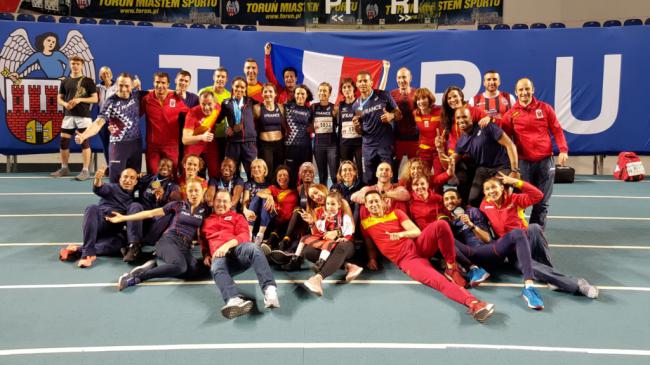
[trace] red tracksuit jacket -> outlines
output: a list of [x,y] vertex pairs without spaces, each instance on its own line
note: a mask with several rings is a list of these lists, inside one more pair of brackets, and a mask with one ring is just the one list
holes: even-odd
[[541,191],[531,184],[522,181],[517,187],[521,189],[522,193],[518,194],[510,194],[507,190],[504,190],[504,199],[502,205],[498,206],[487,198],[483,200],[480,206],[480,210],[484,213],[497,236],[501,237],[514,229],[527,229],[528,223],[524,215],[524,209],[541,201],[544,195]]
[[214,213],[204,220],[202,228],[202,232],[205,239],[201,239],[201,248],[203,256],[211,255],[224,244],[230,240],[236,239],[239,244],[251,241],[250,237],[249,224],[243,215],[231,211],[221,215]]
[[562,129],[552,107],[548,104],[533,98],[532,102],[525,107],[521,105],[517,102],[504,116],[501,124],[503,130],[512,137],[517,147],[519,159],[532,162],[536,162],[553,155],[552,142],[549,134],[552,133],[560,152],[568,153],[568,146]]

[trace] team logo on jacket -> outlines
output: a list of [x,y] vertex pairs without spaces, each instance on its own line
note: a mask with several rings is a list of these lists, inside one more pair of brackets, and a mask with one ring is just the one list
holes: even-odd
[[94,79],[95,72],[94,58],[87,42],[79,31],[73,30],[67,33],[65,43],[61,45],[58,33],[48,32],[37,35],[33,47],[26,29],[20,28],[15,30],[9,35],[0,51],[0,93],[5,101],[5,118],[8,128],[12,135],[21,141],[31,144],[47,144],[59,135],[64,114],[63,108],[56,103],[61,81],[69,76],[70,68],[68,58],[72,56],[81,56],[84,60],[82,75]]
[[536,118],[539,119],[543,119],[544,116],[542,110],[540,109],[536,109],[535,114],[536,112]]

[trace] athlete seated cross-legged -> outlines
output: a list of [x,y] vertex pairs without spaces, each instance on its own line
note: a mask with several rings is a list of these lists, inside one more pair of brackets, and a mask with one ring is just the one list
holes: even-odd
[[[85,210],[82,228],[83,232],[83,245],[69,245],[59,251],[59,258],[63,261],[72,261],[79,258],[78,267],[83,268],[91,267],[95,261],[97,256],[119,256],[131,238],[123,234],[124,225],[117,222],[109,222],[104,219],[113,212],[120,212],[126,214],[133,201],[133,191],[138,181],[136,170],[128,168],[120,173],[119,183],[103,183],[105,166],[96,172],[93,183],[93,192],[101,198],[98,204],[89,205]],[[134,232],[129,227],[128,232]]]
[[362,220],[362,228],[372,240],[382,254],[413,279],[437,290],[449,298],[468,307],[470,313],[477,321],[482,322],[492,315],[495,305],[480,301],[465,289],[448,280],[441,274],[433,268],[429,260],[437,251],[441,251],[448,266],[451,270],[456,270],[453,234],[448,224],[443,221],[435,221],[422,232],[400,209],[385,211],[385,205],[380,193],[376,191],[368,191],[365,196],[365,205],[370,215]]

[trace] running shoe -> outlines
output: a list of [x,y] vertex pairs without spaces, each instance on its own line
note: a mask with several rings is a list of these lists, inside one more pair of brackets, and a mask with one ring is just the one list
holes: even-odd
[[266,243],[262,243],[260,246],[261,249],[264,254],[264,255],[268,257],[272,251],[271,247]]
[[70,170],[66,167],[61,167],[61,168],[54,172],[50,174],[50,176],[55,178],[67,176],[70,174]]
[[322,296],[323,294],[322,283],[322,277],[319,275],[314,275],[304,282],[305,287],[311,292],[317,295],[318,296]]
[[221,314],[228,319],[232,319],[237,317],[248,313],[252,310],[253,306],[253,302],[249,300],[238,297],[235,297],[228,300],[227,304],[221,309]]
[[464,278],[458,269],[457,265],[455,265],[451,268],[449,268],[445,269],[444,274],[446,278],[460,287],[464,288],[467,284],[466,280]]
[[264,292],[264,300],[265,308],[280,308],[279,297],[278,299],[277,291],[277,287],[272,285],[268,285],[270,286],[267,286]]
[[81,252],[81,247],[78,245],[70,244],[64,248],[59,251],[59,259],[62,261],[73,261],[79,258],[80,258]]
[[273,250],[268,254],[269,261],[278,265],[284,265],[289,263],[294,255],[280,250]]
[[132,273],[128,272],[122,275],[118,278],[117,287],[118,291],[121,291],[129,287],[137,285],[140,282]]
[[346,263],[345,267],[346,271],[345,282],[350,282],[356,279],[363,271],[363,267],[361,267],[351,263]]
[[90,177],[89,171],[87,170],[82,170],[75,178],[75,180],[80,181],[85,181],[89,179]]
[[579,292],[583,295],[591,299],[595,299],[598,298],[599,292],[598,288],[597,287],[590,284],[587,280],[583,278],[579,278],[577,283],[578,285]]
[[533,286],[528,287],[524,287],[521,294],[522,298],[526,301],[527,305],[530,309],[541,310],[544,308],[544,303],[541,297],[537,291]]
[[469,305],[468,313],[472,315],[474,319],[481,323],[488,319],[494,312],[494,308],[495,308],[494,304],[489,303],[480,301],[478,301]]
[[471,287],[475,287],[478,286],[488,278],[489,278],[490,274],[486,271],[483,269],[479,267],[475,267],[471,269],[470,269],[468,273],[469,283]]
[[141,250],[141,245],[138,243],[133,243],[129,245],[127,250],[123,258],[123,261],[129,263],[134,262],[140,254]]

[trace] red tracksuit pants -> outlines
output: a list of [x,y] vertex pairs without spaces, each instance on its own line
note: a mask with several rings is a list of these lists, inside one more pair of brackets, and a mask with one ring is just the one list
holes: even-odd
[[448,223],[443,221],[435,221],[427,226],[427,227],[415,241],[411,240],[403,246],[399,257],[395,263],[399,268],[411,278],[436,290],[451,299],[466,306],[477,299],[465,289],[460,287],[447,279],[432,266],[429,259],[439,250],[447,263],[455,263],[455,252],[453,235]]

